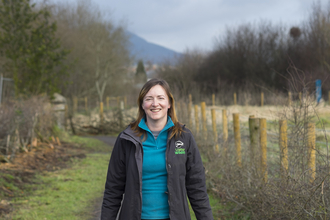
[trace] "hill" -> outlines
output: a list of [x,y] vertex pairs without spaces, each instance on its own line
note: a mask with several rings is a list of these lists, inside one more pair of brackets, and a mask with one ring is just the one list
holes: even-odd
[[156,44],[148,42],[144,39],[131,32],[127,31],[127,35],[129,36],[130,47],[129,47],[131,55],[134,57],[136,62],[142,59],[144,63],[148,62],[149,61],[154,64],[158,64],[163,62],[164,60],[168,60],[172,62],[174,62],[175,58],[181,56],[182,54],[172,50]]

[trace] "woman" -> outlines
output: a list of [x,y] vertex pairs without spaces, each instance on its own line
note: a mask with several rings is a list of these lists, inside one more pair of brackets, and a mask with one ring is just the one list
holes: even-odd
[[198,220],[213,220],[209,199],[206,190],[204,168],[196,143],[190,131],[177,121],[174,105],[174,100],[167,82],[161,79],[151,79],[141,89],[138,99],[138,118],[127,127],[118,137],[111,155],[105,187],[101,216],[101,220],[145,220],[149,219],[166,220],[191,220],[187,200],[187,195]]

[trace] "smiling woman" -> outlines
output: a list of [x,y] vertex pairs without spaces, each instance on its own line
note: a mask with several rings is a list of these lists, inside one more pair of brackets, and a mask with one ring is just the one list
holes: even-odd
[[146,122],[150,130],[155,131],[160,131],[165,127],[167,120],[167,112],[171,105],[169,102],[169,99],[165,91],[162,86],[158,85],[155,85],[150,89],[146,95],[143,100],[142,107],[146,115]]
[[166,81],[161,79],[151,79],[141,89],[138,99],[138,118],[127,127],[118,137],[113,150],[109,164],[102,207],[101,220],[108,220],[141,220],[153,219],[160,220],[191,220],[187,196],[198,220],[213,220],[209,199],[206,191],[204,167],[195,141],[190,131],[178,121],[175,111],[173,96]]

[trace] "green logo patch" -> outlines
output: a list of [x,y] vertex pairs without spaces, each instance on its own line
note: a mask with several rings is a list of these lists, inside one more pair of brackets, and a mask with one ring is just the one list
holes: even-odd
[[175,149],[175,154],[185,154],[185,149],[183,148],[179,148]]

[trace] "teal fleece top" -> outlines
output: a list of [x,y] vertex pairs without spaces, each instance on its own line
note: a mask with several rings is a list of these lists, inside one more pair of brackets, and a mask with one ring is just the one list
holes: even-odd
[[142,143],[143,147],[143,155],[142,178],[142,210],[141,219],[164,219],[169,218],[169,213],[167,181],[166,158],[166,152],[168,133],[168,129],[174,126],[174,124],[168,115],[167,123],[161,131],[158,136],[156,141],[152,133],[147,126],[145,122],[145,118],[142,119],[139,124],[139,127],[146,131],[147,135],[146,140]]

